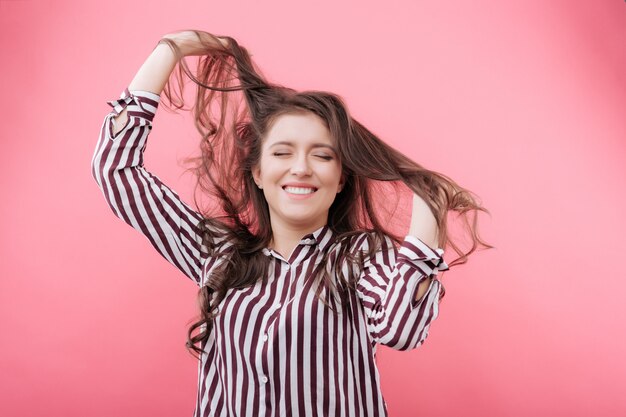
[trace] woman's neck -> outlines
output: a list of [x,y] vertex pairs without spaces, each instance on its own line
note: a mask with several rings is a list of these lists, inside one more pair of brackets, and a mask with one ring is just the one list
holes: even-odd
[[280,225],[272,226],[272,232],[273,236],[270,242],[269,247],[283,256],[283,258],[288,259],[295,248],[303,237],[319,229],[325,225],[325,224],[315,224],[303,228]]

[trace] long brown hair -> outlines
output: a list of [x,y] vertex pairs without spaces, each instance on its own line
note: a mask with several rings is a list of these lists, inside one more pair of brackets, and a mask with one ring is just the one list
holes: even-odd
[[[397,192],[414,192],[425,200],[437,220],[440,247],[450,246],[459,256],[449,266],[465,263],[469,255],[480,247],[492,248],[479,237],[477,229],[477,211],[489,212],[478,203],[477,197],[445,175],[426,169],[384,142],[351,116],[341,97],[332,93],[320,91],[299,91],[269,82],[251,60],[250,54],[231,37],[219,37],[228,41],[228,46],[215,46],[220,43],[214,35],[204,34],[213,37],[215,42],[206,42],[206,54],[198,58],[196,74],[192,73],[176,44],[168,39],[160,40],[172,48],[179,60],[176,86],[170,78],[163,91],[172,108],[184,108],[183,92],[185,75],[198,86],[193,111],[196,128],[202,136],[200,157],[189,159],[197,179],[197,189],[213,201],[211,208],[201,208],[196,198],[196,205],[204,218],[199,225],[205,243],[210,250],[217,238],[217,230],[227,233],[232,246],[227,261],[217,268],[200,288],[198,296],[200,316],[188,329],[187,347],[198,354],[202,353],[212,328],[212,320],[219,312],[217,308],[229,288],[246,288],[264,278],[270,259],[260,251],[269,245],[272,235],[268,205],[262,192],[253,181],[252,169],[259,163],[263,138],[279,115],[297,112],[311,112],[325,121],[334,141],[342,167],[344,186],[329,209],[328,224],[338,240],[346,241],[339,260],[361,262],[364,256],[373,256],[387,235],[398,245],[402,239],[384,226],[389,219],[381,218],[374,196],[374,190],[381,182],[392,185]],[[318,278],[317,297],[324,285],[342,301],[346,301],[346,291],[354,290],[356,276],[343,277],[336,286],[322,261],[314,274]],[[456,212],[463,221],[464,228],[471,239],[471,246],[464,252],[448,235],[447,215],[449,211]],[[351,255],[350,248],[355,236],[367,231],[368,254]],[[336,263],[335,276],[341,277],[341,261]],[[327,298],[323,302],[333,310],[335,300]],[[442,286],[441,298],[446,293]]]

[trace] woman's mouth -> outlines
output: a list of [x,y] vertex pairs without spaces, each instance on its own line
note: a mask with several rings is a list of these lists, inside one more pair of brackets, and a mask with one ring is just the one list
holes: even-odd
[[284,186],[283,189],[287,192],[291,194],[302,195],[306,195],[314,193],[318,189],[314,188],[304,187]]
[[317,190],[317,188],[311,187],[284,186],[282,187],[289,199],[294,200],[302,200],[312,198]]

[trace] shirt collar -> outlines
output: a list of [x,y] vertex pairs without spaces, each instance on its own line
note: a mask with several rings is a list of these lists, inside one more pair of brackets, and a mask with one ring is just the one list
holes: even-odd
[[[331,228],[327,225],[325,225],[306,235],[300,240],[299,244],[308,245],[313,245],[317,244],[320,251],[324,251],[334,239],[335,235]],[[271,255],[271,249],[267,248],[263,248],[263,253],[267,255]]]
[[328,225],[325,225],[303,237],[300,243],[309,244],[317,244],[320,250],[323,251],[334,239],[334,234],[332,230]]

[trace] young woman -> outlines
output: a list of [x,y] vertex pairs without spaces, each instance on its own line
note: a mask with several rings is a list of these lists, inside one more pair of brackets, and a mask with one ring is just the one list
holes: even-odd
[[[164,35],[119,99],[108,103],[114,108],[105,118],[92,162],[93,174],[114,214],[145,235],[158,252],[199,286],[200,319],[189,328],[187,347],[199,355],[199,379],[195,416],[387,416],[375,360],[377,343],[401,350],[413,349],[424,343],[444,292],[437,273],[466,260],[479,246],[490,247],[477,236],[476,212],[485,210],[470,193],[445,176],[426,169],[384,143],[351,116],[341,99],[334,94],[316,91],[299,92],[267,81],[253,64],[247,51],[231,37],[218,37],[202,31],[183,31]],[[184,73],[199,86],[194,109],[196,125],[202,137],[200,158],[196,159],[195,170],[201,191],[214,202],[210,210],[189,208],[175,192],[144,168],[143,154],[162,91],[174,107],[180,110]],[[414,194],[409,234],[400,239],[385,228],[379,208],[388,196],[372,195],[377,184],[390,184]],[[460,213],[473,244],[465,254],[448,238],[446,217],[449,211]],[[461,256],[449,265],[442,259],[444,245],[449,244]],[[173,94],[169,78],[178,63],[179,95]],[[195,76],[183,58],[194,55],[199,59]]]

